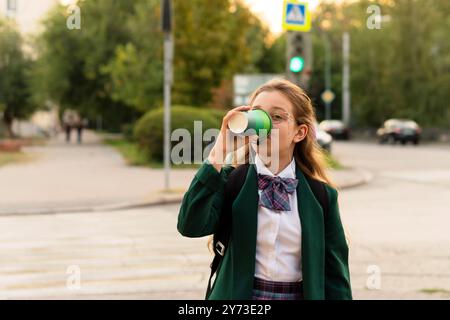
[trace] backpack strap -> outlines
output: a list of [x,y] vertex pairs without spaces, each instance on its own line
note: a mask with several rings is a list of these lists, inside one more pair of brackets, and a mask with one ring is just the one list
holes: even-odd
[[232,205],[237,197],[245,181],[249,167],[248,163],[239,166],[231,171],[228,177],[227,182],[225,185],[224,194],[224,200],[218,226],[213,237],[213,242],[214,258],[210,266],[211,272],[208,283],[206,297],[207,299],[211,291],[211,281],[213,276],[216,272],[223,258],[229,243],[231,233],[232,221]]

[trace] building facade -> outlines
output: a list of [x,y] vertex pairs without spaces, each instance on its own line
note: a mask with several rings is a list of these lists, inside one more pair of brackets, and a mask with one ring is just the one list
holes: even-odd
[[58,0],[0,0],[0,17],[6,17],[15,20],[23,34],[33,34],[37,33],[41,30],[40,21],[44,18],[46,13],[55,5],[58,3]]

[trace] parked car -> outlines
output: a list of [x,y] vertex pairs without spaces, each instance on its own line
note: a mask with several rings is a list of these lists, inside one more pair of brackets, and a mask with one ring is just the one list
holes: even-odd
[[325,150],[329,152],[331,152],[331,147],[333,139],[332,136],[320,128],[319,124],[317,123],[316,122],[315,127],[316,131],[315,131],[318,144]]
[[407,142],[411,142],[416,145],[420,142],[420,135],[422,130],[418,124],[414,121],[409,119],[390,119],[385,121],[382,127],[377,130],[377,134],[379,143],[394,143],[401,142],[404,146]]
[[346,126],[346,125],[343,121],[339,120],[325,120],[320,123],[320,128],[324,131],[331,135],[334,139],[340,139],[349,140],[350,138],[350,128]]

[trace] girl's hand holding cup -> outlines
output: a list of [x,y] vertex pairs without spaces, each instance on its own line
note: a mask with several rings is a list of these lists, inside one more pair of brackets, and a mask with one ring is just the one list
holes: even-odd
[[[233,135],[228,126],[231,119],[240,113],[251,110],[252,107],[248,106],[241,106],[235,108],[231,110],[224,116],[221,127],[220,132],[216,140],[216,142],[210,153],[208,157],[209,162],[215,167],[217,171],[220,171],[222,167],[225,163],[227,155],[231,152],[235,151],[239,148],[246,145],[250,142],[250,137],[246,136]],[[236,139],[237,143],[233,141]]]

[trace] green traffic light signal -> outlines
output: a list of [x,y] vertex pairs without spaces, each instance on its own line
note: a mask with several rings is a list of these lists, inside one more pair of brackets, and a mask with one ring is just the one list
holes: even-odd
[[302,57],[297,56],[290,59],[290,68],[291,72],[298,73],[302,71],[304,67],[304,58]]

